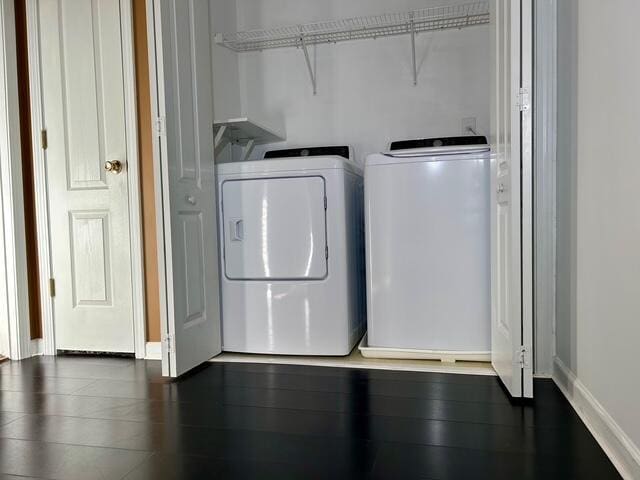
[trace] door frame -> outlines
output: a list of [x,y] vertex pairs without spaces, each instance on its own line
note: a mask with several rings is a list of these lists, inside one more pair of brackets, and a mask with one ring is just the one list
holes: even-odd
[[[549,109],[544,122],[541,116],[536,116],[534,142],[534,284],[535,376],[549,376],[548,363],[555,352],[555,307],[555,296],[556,206],[555,202],[556,152],[555,107],[556,103],[555,62],[556,31],[555,18],[556,0],[534,1],[535,48],[540,52],[548,52],[548,56],[537,55],[535,64],[534,117],[543,107]],[[20,276],[26,257],[23,229],[12,220],[3,223],[0,239],[4,244],[6,253],[0,260],[0,267],[12,286],[0,281],[0,308],[7,313],[8,322],[0,322],[0,328],[8,332],[11,359],[30,357],[30,334],[27,295],[17,295],[12,292],[27,291],[26,278]],[[13,177],[4,176],[5,183],[2,187],[2,212],[13,214],[16,208],[23,207],[21,172],[21,157],[18,145],[19,123],[17,116],[10,115],[15,109],[0,112],[8,120],[7,136],[0,136],[0,152],[10,152],[9,156],[0,156],[0,171],[12,171]],[[40,263],[41,304],[45,345],[44,354],[55,355],[52,301],[48,294],[50,265],[47,210],[38,212],[38,252]],[[9,81],[17,83],[17,73],[15,65],[15,37],[13,11],[13,0],[0,0],[0,57],[7,65],[0,64],[0,82],[5,74]],[[135,99],[134,70],[132,51],[131,0],[120,0],[128,7],[123,9],[129,28],[123,28],[123,43],[128,64],[125,69],[125,81],[127,104],[127,138],[136,144],[131,146],[137,159],[137,136],[133,127],[137,113],[131,99]],[[129,187],[133,285],[138,291],[143,292],[142,257],[139,184],[136,180],[134,188]],[[41,118],[41,101],[39,76],[30,74],[33,146],[39,145]],[[144,303],[143,297],[134,301],[135,345],[136,357],[144,358],[145,344]],[[41,211],[42,199],[46,199],[46,189],[42,180],[43,170],[37,167],[43,165],[42,150],[35,147],[33,159],[35,168],[37,209]],[[29,32],[29,47],[30,69],[33,68],[33,54],[38,51],[37,36],[30,27]],[[28,23],[33,26],[37,0],[27,0]],[[161,280],[165,278],[163,244],[159,241],[158,261]],[[139,175],[137,162],[129,162],[130,185],[133,177]],[[6,100],[17,102],[17,91],[7,90]],[[147,22],[153,21],[153,12],[147,3]],[[155,58],[150,54],[148,63],[155,70]],[[156,208],[157,218],[162,221],[162,208]],[[154,125],[154,133],[162,129],[161,125]],[[552,352],[541,350],[545,344]],[[166,304],[167,298],[161,298],[161,304]],[[151,42],[148,49],[153,54]],[[156,189],[160,183],[156,177]]]
[[24,208],[18,91],[17,42],[16,38],[14,0],[0,0],[0,91],[4,93],[0,99],[0,216],[0,283],[0,315],[7,319],[0,324],[3,353],[15,360],[30,357],[31,353],[27,268],[27,253]]
[[[534,161],[534,133],[533,120],[534,116],[531,98],[534,86],[534,24],[535,20],[534,9],[534,0],[520,0],[521,36],[521,50],[527,54],[521,53],[521,87],[524,91],[529,92],[529,110],[524,109],[521,113],[521,130],[522,134],[521,149],[521,247],[522,329],[521,335],[522,345],[527,346],[531,349],[530,353],[524,353],[522,389],[522,398],[533,398],[533,383],[525,380],[528,374],[532,378],[535,370],[534,359],[535,352],[534,281],[534,253],[535,249],[534,232]],[[526,8],[527,15],[522,15]]]
[[164,95],[163,85],[157,81],[163,74],[164,64],[157,59],[158,41],[161,34],[156,23],[155,0],[146,0],[147,37],[151,107],[152,133],[152,150],[154,166],[154,192],[156,224],[157,257],[158,267],[158,297],[160,305],[160,324],[162,376],[170,376],[169,364],[166,360],[171,348],[171,339],[168,331],[169,325],[169,309],[173,307],[173,300],[168,294],[168,281],[171,273],[166,270],[172,266],[166,261],[167,247],[165,227],[165,209],[163,188],[166,188],[163,180],[161,151],[167,151],[165,120],[160,114],[160,100]]
[[[134,338],[134,349],[136,358],[146,358],[146,340],[142,227],[142,214],[137,123],[137,118],[132,0],[119,0],[120,6],[123,55],[123,76],[125,108],[125,127],[127,146],[127,170],[129,210],[129,224],[131,256],[132,306]],[[52,276],[52,267],[48,196],[46,180],[46,156],[41,144],[41,134],[44,123],[42,79],[40,56],[38,5],[40,0],[26,0],[30,94],[32,134],[32,144],[39,268],[40,302],[42,315],[43,347],[43,355],[56,355],[55,326],[53,298],[50,294],[49,280]]]
[[557,106],[557,0],[535,0],[534,5],[534,69],[533,134],[534,218],[533,244],[534,248],[533,282],[534,322],[534,374],[538,377],[550,378],[553,371],[553,362],[555,357],[556,289],[556,184]]

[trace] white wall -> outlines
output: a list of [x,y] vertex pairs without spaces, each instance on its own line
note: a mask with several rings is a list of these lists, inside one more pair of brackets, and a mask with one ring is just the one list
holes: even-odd
[[640,16],[640,3],[636,0],[615,0],[605,8],[600,0],[559,0],[558,111],[558,225],[557,356],[595,398],[635,445],[640,445],[640,346],[640,132],[640,56],[633,51],[640,42],[640,31],[635,23]]
[[[236,117],[240,114],[240,87],[238,55],[228,49],[216,45],[212,48],[213,63],[214,100],[215,120],[223,120]],[[212,16],[211,23],[214,32],[226,31],[230,28],[234,29],[237,24],[237,8],[235,0],[212,0],[210,11]]]
[[[239,58],[237,54],[225,48],[214,44],[212,51],[214,105],[214,120],[220,121],[241,116],[240,82],[239,75]],[[210,0],[211,24],[214,32],[233,30],[237,24],[237,9],[236,0]],[[232,148],[226,148],[222,153],[220,158],[216,158],[217,162],[231,161],[233,153]]]
[[[317,67],[318,94],[314,97],[302,51],[295,49],[282,49],[239,54],[240,106],[237,112],[268,124],[283,125],[289,146],[324,144],[350,144],[355,147],[357,156],[361,159],[368,153],[384,150],[391,140],[458,134],[462,132],[461,120],[465,117],[476,117],[479,131],[487,134],[489,122],[489,32],[488,25],[466,29],[418,35],[417,58],[419,66],[418,86],[413,86],[410,36],[348,42],[335,45],[322,45],[311,48],[312,61]],[[442,4],[442,0],[399,0],[392,3],[384,0],[237,0],[237,24],[239,30],[270,27],[315,21],[408,10]],[[256,149],[255,157],[259,155],[270,146]],[[223,31],[233,30],[227,22]],[[226,0],[214,0],[216,6]]]

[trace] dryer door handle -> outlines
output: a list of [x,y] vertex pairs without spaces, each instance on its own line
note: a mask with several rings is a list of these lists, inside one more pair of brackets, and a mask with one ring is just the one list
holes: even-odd
[[230,221],[230,232],[232,241],[242,241],[244,238],[244,224],[242,219],[234,219]]

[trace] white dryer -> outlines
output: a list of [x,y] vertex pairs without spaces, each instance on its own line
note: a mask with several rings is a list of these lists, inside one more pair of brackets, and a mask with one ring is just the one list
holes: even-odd
[[318,147],[267,152],[263,160],[219,164],[217,168],[219,200],[223,351],[299,355],[347,355],[364,332],[365,324],[363,181],[361,168],[351,160],[351,149],[347,147]]
[[416,140],[392,143],[391,151],[368,156],[365,167],[365,213],[367,264],[368,346],[390,349],[420,350],[419,358],[442,358],[446,355],[464,359],[487,360],[490,350],[491,333],[490,316],[490,162],[489,149],[485,137],[462,137]]

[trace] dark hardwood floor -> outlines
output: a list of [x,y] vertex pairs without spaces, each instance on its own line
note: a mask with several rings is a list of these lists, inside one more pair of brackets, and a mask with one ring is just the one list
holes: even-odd
[[619,478],[613,466],[554,384],[547,380],[535,381],[535,402],[511,403],[494,377],[256,364],[209,364],[175,383],[161,378],[160,363],[107,357],[40,357],[21,362],[6,362],[0,365],[0,472],[8,478],[103,479],[290,479],[358,479],[598,479]]

